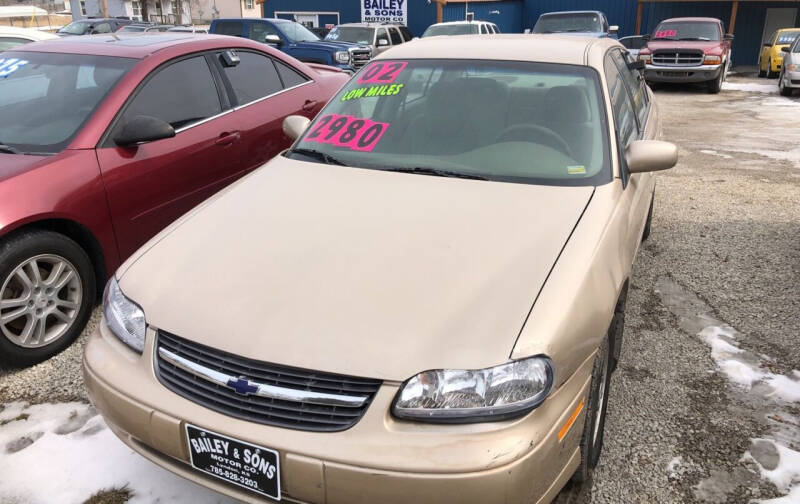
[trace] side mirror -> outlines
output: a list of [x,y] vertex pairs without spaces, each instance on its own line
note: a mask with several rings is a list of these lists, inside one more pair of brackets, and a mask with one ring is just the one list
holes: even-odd
[[631,70],[637,70],[642,71],[646,69],[646,64],[644,61],[640,60],[635,60],[637,61],[633,61],[627,62],[627,67]]
[[644,34],[646,35],[642,35],[642,40],[646,42],[650,41],[651,37],[651,35],[649,34]]
[[380,39],[377,41],[377,45],[380,46],[387,46],[389,45],[389,41],[385,39]]
[[676,145],[668,142],[653,140],[638,140],[631,143],[625,152],[625,156],[629,173],[636,173],[658,171],[668,169],[673,167],[677,163],[678,157],[678,150]]
[[116,144],[120,146],[127,147],[146,142],[154,141],[167,138],[171,138],[175,136],[175,130],[171,125],[160,119],[150,116],[140,115],[134,117],[126,123],[113,139]]
[[265,37],[265,43],[275,45],[281,45],[281,40],[279,36],[274,34],[267,34]]
[[734,35],[732,34],[726,34],[724,38],[728,41],[733,41],[734,39]]
[[609,28],[609,33],[618,33],[619,29],[619,26],[617,25],[611,25]]
[[766,41],[763,45],[763,47],[771,47],[772,45],[771,43],[767,42]]
[[790,48],[788,47],[783,47],[780,52],[783,53],[789,54],[790,52]]
[[298,115],[290,115],[285,118],[283,122],[282,127],[284,134],[293,140],[298,139],[308,127],[311,121],[306,117]]

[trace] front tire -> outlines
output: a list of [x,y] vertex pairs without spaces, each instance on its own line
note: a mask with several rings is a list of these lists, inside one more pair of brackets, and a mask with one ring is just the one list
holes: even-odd
[[772,62],[770,58],[767,63],[767,67],[766,76],[771,79],[776,77],[776,72],[772,72]]
[[708,91],[713,94],[717,94],[721,91],[721,87],[724,79],[724,69],[720,69],[720,72],[717,78],[708,82]]
[[85,251],[70,238],[54,232],[37,230],[20,233],[0,244],[0,361],[19,366],[30,365],[47,359],[63,350],[76,339],[83,329],[94,305],[96,285],[94,271],[90,260]]
[[578,468],[572,477],[573,481],[580,484],[589,480],[594,469],[598,464],[602,450],[604,428],[608,399],[611,372],[610,367],[611,360],[608,334],[604,339],[596,355],[593,368],[589,394],[586,405],[586,414],[582,438],[580,445],[581,460]]
[[793,89],[789,87],[786,87],[784,83],[785,77],[784,71],[782,70],[779,76],[779,83],[778,83],[780,95],[787,97],[791,97],[793,93]]

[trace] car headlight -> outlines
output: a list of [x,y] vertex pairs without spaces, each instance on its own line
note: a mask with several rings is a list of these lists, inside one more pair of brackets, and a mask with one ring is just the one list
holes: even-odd
[[788,65],[787,66],[787,70],[794,72],[795,71],[800,71],[800,64],[790,64]]
[[335,54],[335,58],[338,63],[346,64],[349,63],[350,59],[350,55],[348,51],[337,51]]
[[112,276],[105,289],[103,300],[103,311],[110,330],[124,343],[139,353],[143,352],[144,346],[146,323],[144,311],[135,303],[123,295],[115,278]]
[[709,65],[713,65],[720,64],[721,62],[721,56],[717,55],[710,55],[706,54],[704,58],[703,64]]
[[537,356],[479,370],[433,370],[419,373],[404,383],[394,402],[393,412],[397,417],[422,421],[460,423],[503,420],[526,413],[540,404],[548,395],[554,383],[555,371],[550,358]]

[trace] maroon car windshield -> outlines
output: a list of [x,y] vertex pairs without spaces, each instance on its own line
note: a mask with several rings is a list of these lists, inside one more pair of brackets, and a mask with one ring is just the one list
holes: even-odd
[[137,63],[136,59],[87,55],[17,51],[0,53],[0,117],[4,118],[0,124],[0,144],[6,146],[4,150],[27,154],[53,154],[64,149],[107,94],[124,74]]
[[687,21],[685,22],[669,22],[661,23],[655,30],[653,34],[652,40],[675,40],[698,41],[718,41],[722,38],[718,23],[697,21]]

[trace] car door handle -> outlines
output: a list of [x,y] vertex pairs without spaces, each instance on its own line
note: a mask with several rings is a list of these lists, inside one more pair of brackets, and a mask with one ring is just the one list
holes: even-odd
[[313,110],[316,106],[318,102],[314,100],[306,100],[302,108],[304,111],[309,112]]
[[239,140],[240,136],[240,132],[236,131],[237,132],[228,132],[222,133],[218,139],[215,142],[216,145],[225,146],[230,145]]

